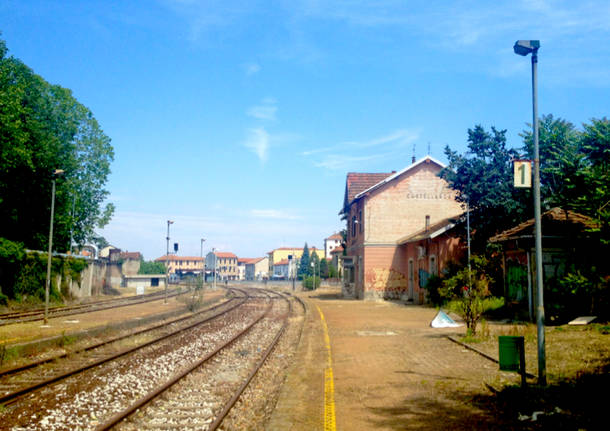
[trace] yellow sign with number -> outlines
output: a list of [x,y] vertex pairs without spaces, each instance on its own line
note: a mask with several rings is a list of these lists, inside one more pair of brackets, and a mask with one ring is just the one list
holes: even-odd
[[532,184],[532,174],[531,161],[527,160],[516,160],[513,162],[514,168],[514,187],[519,188],[531,188]]

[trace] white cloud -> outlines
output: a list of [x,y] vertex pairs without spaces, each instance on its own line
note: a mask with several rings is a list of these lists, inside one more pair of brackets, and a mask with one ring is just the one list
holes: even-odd
[[247,131],[247,137],[244,146],[249,149],[256,154],[261,162],[265,162],[268,158],[268,154],[270,143],[270,138],[268,132],[262,127],[257,128],[252,128]]
[[[313,163],[317,167],[333,170],[347,170],[356,168],[364,163],[385,158],[393,157],[398,153],[402,153],[407,146],[415,142],[419,137],[419,132],[415,130],[401,129],[368,140],[356,141],[347,141],[331,146],[310,149],[300,152],[302,156],[317,158]],[[371,149],[375,149],[375,153],[371,154]],[[378,152],[381,148],[385,151],[382,153]]]
[[257,73],[261,70],[261,66],[259,64],[255,63],[248,63],[243,66],[246,74],[248,77]]
[[274,121],[276,120],[277,104],[276,100],[272,98],[266,98],[262,100],[261,104],[251,107],[247,111],[247,115],[254,118],[261,120]]
[[288,211],[283,210],[271,209],[252,209],[250,212],[251,215],[258,218],[272,219],[291,220],[296,220],[302,218],[296,215],[295,215]]

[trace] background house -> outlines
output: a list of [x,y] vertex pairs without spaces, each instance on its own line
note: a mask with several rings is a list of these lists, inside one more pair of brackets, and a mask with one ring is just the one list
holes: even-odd
[[246,280],[255,280],[260,281],[269,278],[268,265],[269,258],[266,256],[264,257],[254,258],[246,263],[246,275],[245,273]]
[[205,262],[206,272],[206,280],[210,277],[213,279],[215,273],[216,275],[216,279],[221,281],[230,280],[237,280],[239,275],[238,268],[238,257],[234,254],[230,252],[222,252],[217,251],[213,252],[209,252],[206,256]]
[[[282,247],[273,250],[267,253],[269,268],[269,273],[273,274],[274,270],[273,265],[276,263],[286,259],[289,261],[289,277],[293,277],[296,273],[300,260],[304,250],[303,248],[291,247]],[[312,246],[309,250],[310,256],[315,253],[321,261],[325,256],[325,251]]]
[[343,239],[342,235],[339,233],[335,233],[324,240],[324,245],[325,257],[327,258],[331,258],[331,254],[333,250],[341,246]]
[[161,262],[168,265],[168,272],[170,275],[174,275],[178,277],[189,275],[197,275],[202,273],[204,269],[204,263],[202,258],[198,256],[188,256],[164,255],[154,260],[157,262]]
[[272,279],[288,279],[292,277],[290,269],[291,263],[288,259],[283,259],[273,264],[273,268]]

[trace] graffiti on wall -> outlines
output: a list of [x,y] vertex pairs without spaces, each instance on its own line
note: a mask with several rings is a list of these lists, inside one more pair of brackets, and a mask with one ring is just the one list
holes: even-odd
[[382,292],[386,293],[393,292],[407,292],[407,278],[401,273],[393,269],[374,268],[369,272],[367,272],[367,290],[372,290],[378,292]]

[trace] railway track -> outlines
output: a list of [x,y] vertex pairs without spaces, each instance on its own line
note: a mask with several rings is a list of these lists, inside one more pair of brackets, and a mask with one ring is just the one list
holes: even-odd
[[282,304],[274,310],[270,307],[256,320],[222,345],[168,381],[111,418],[96,428],[97,431],[107,430],[115,427],[125,431],[146,430],[215,430],[219,428],[279,342],[288,325],[288,319],[293,314],[292,303],[287,296],[274,292],[278,299],[283,299]]
[[[186,422],[196,420],[196,430],[200,425],[208,427],[232,409],[227,403],[230,399],[238,400],[239,394],[229,398],[227,391],[240,387],[242,392],[256,373],[250,370],[258,369],[286,329],[288,317],[293,314],[291,300],[285,296],[252,288],[227,302],[222,312],[206,317],[196,324],[184,325],[170,335],[164,334],[159,341],[146,341],[142,347],[129,352],[120,351],[115,359],[89,357],[79,373],[63,377],[51,376],[48,383],[36,382],[39,386],[26,393],[2,401],[5,405],[3,409],[4,426],[11,426],[13,430],[60,429],[107,429],[122,421],[124,417],[118,418],[119,413],[127,411],[136,399],[140,404],[136,409],[155,399],[146,409],[153,408],[159,401],[151,392],[161,393],[173,386],[170,398],[182,399],[181,426],[166,429],[183,429]],[[204,415],[190,411],[185,400],[197,393],[202,396],[209,392],[219,395],[213,402],[209,400],[211,415]],[[154,421],[148,424],[139,422],[138,416],[127,412],[128,419],[118,426],[127,429],[157,429]],[[53,361],[54,369],[67,367],[67,360]],[[167,405],[156,410],[151,417],[162,417]],[[197,383],[189,389],[183,384],[192,381]],[[48,364],[34,367],[38,371],[46,368]],[[246,368],[252,374],[244,381]],[[35,371],[34,376],[41,376],[45,372]],[[15,374],[25,376],[26,371]]]
[[[39,360],[16,367],[0,371],[0,404],[8,405],[35,391],[67,378],[81,373],[170,338],[217,318],[241,305],[247,296],[242,289],[231,289],[240,293],[242,297],[234,297],[225,302],[196,313],[122,335],[91,345],[77,351]],[[126,339],[132,339],[130,346],[125,347]]]
[[[234,296],[226,301],[208,308],[197,311],[191,314],[166,321],[122,334],[67,352],[33,361],[14,367],[0,369],[0,403],[9,402],[15,398],[34,389],[35,384],[24,385],[14,384],[6,384],[7,380],[16,380],[20,378],[7,376],[24,375],[26,371],[67,358],[70,360],[62,362],[62,371],[55,375],[65,377],[82,371],[82,367],[77,364],[84,362],[89,363],[100,359],[105,356],[112,357],[118,353],[112,352],[105,355],[101,352],[102,348],[133,337],[150,335],[156,331],[164,330],[166,332],[180,324],[188,325],[188,321],[200,322],[202,316],[219,309],[229,308],[230,304],[239,300],[240,296]],[[229,289],[229,293],[238,293],[243,298],[247,296],[245,291],[238,289]],[[42,387],[49,378],[41,378],[39,383]],[[6,389],[15,386],[24,386],[20,390]],[[32,377],[28,376],[24,380],[31,381]],[[65,363],[72,363],[72,366],[66,366]],[[86,357],[82,357],[86,353],[91,353]]]
[[[81,304],[69,306],[49,307],[49,318],[62,317],[66,316],[122,307],[137,304],[154,301],[164,298],[164,292],[160,291],[149,294],[101,300],[85,304]],[[33,310],[0,314],[0,326],[26,322],[44,320],[44,308]],[[186,294],[190,290],[177,289],[168,292],[168,298]]]

